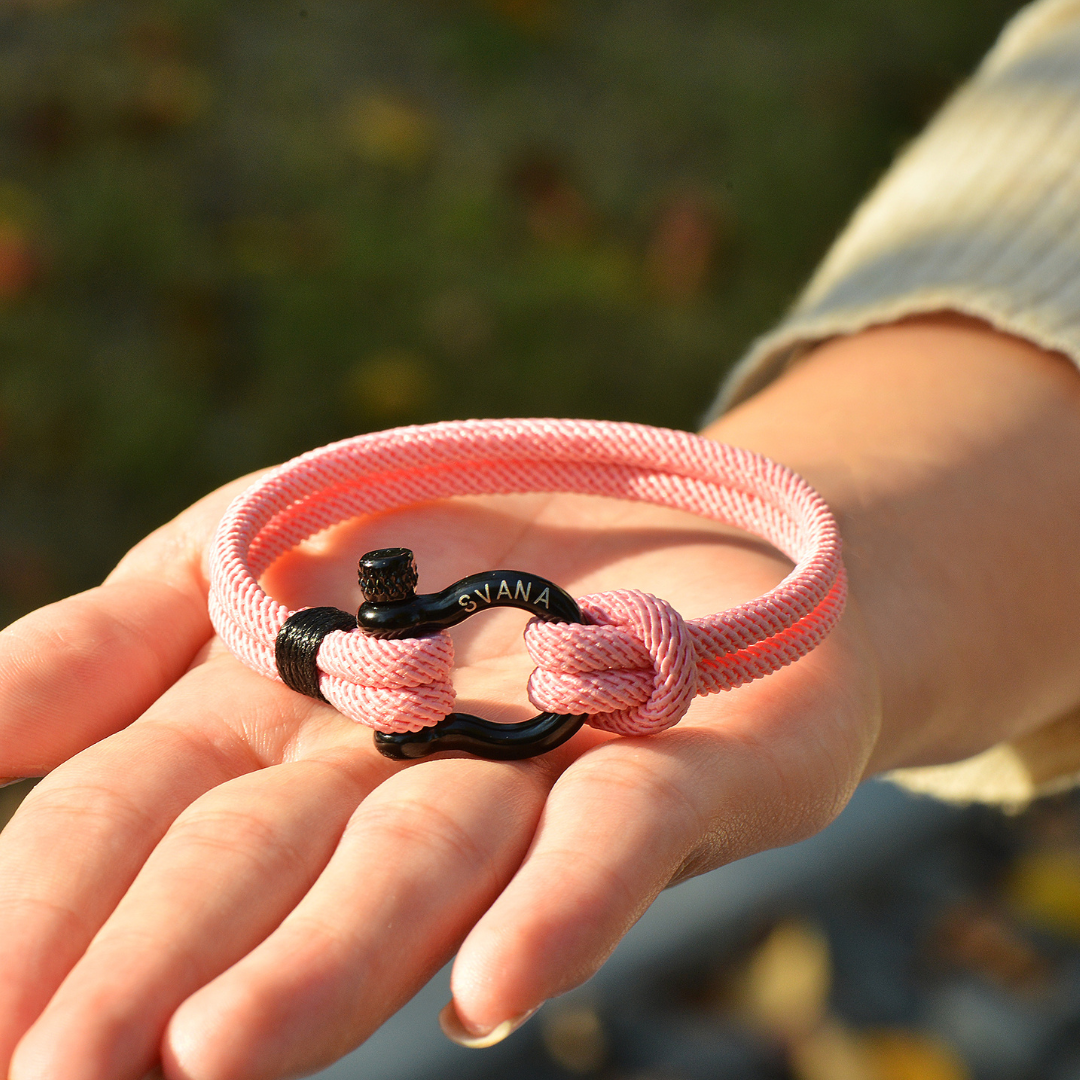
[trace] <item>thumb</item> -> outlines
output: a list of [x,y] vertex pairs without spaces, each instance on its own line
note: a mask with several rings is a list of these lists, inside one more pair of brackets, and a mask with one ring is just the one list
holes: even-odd
[[254,479],[248,476],[220,488],[147,537],[128,553],[103,585],[39,609],[0,631],[0,779],[43,775],[73,755],[132,722],[188,668],[196,654],[213,633],[207,613],[204,551],[228,502]]

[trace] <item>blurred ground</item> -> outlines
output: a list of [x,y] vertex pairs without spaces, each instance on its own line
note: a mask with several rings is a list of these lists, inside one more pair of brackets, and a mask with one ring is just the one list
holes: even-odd
[[577,1076],[604,1080],[1080,1080],[1080,800],[1068,796],[1042,802],[1017,819],[977,808],[958,815],[946,828],[872,866],[867,852],[845,868],[842,881],[765,901],[734,942],[720,911],[714,932],[697,935],[696,953],[657,964],[628,985],[615,987],[610,980],[549,1005],[519,1037],[514,1058],[505,1054],[493,1070],[472,1072],[472,1080],[568,1080]]
[[337,0],[8,0],[0,14],[0,625],[37,605],[97,581],[130,543],[215,484],[337,437],[405,422],[472,416],[545,415],[605,417],[693,427],[727,365],[782,312],[860,195],[989,46],[1016,0],[400,0],[392,4]]

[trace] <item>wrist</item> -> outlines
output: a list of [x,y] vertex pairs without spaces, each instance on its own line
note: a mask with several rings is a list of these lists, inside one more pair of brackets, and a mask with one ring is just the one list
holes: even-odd
[[1063,358],[969,320],[944,315],[901,323],[826,342],[777,382],[711,426],[704,434],[772,456],[802,474],[827,500],[841,527],[854,607],[861,612],[881,683],[884,718],[876,760],[884,767],[952,760],[1041,725],[1080,700],[1080,591],[1074,565],[1080,529],[1071,510],[1080,494],[1074,463],[1080,453],[1080,379]]

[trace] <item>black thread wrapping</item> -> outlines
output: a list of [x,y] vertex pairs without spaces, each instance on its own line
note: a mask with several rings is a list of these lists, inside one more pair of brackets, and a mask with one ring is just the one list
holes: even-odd
[[348,612],[332,607],[313,607],[296,612],[283,624],[275,640],[275,656],[278,673],[283,682],[293,690],[321,701],[327,700],[319,689],[319,671],[316,661],[318,651],[324,638],[334,630],[351,630],[357,627],[356,618]]

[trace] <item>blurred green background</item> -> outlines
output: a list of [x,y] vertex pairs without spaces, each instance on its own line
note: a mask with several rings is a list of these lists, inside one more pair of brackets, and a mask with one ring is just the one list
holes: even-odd
[[730,362],[781,314],[861,194],[989,47],[1016,0],[295,0],[7,1],[0,24],[0,622],[99,579],[128,545],[199,495],[231,477],[347,434],[404,423],[470,416],[547,415],[606,417],[693,428]]

